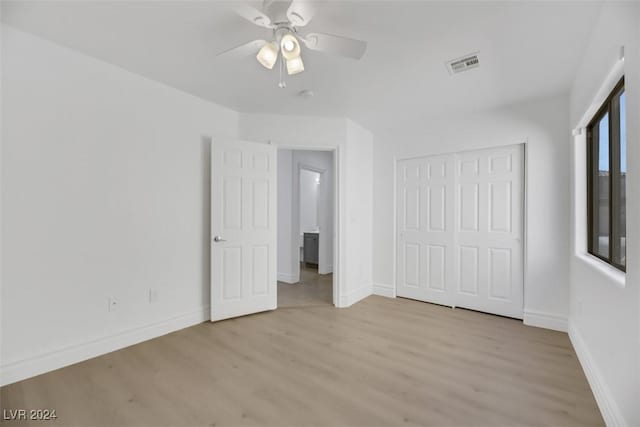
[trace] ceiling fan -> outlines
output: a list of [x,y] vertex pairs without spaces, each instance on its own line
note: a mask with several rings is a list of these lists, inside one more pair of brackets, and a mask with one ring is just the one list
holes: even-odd
[[310,22],[318,9],[318,1],[300,0],[263,0],[262,11],[245,4],[236,4],[234,9],[237,14],[256,25],[272,30],[271,40],[255,40],[219,53],[217,57],[245,56],[257,53],[256,58],[261,65],[268,69],[272,69],[281,56],[280,69],[281,76],[280,87],[285,87],[282,74],[285,63],[288,75],[293,75],[304,71],[301,43],[308,49],[355,59],[361,59],[368,44],[364,41],[322,33],[308,33],[304,35],[298,31]]

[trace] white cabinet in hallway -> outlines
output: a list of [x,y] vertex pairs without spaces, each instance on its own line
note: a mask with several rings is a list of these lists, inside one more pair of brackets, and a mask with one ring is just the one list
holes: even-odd
[[397,296],[452,306],[458,306],[516,318],[523,318],[523,253],[524,149],[522,144],[503,147],[397,161],[396,199],[397,213]]

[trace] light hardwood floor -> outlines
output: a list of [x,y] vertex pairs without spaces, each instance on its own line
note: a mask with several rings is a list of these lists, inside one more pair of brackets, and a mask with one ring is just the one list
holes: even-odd
[[604,424],[586,380],[566,334],[524,326],[521,321],[407,300],[372,296],[344,310],[325,305],[288,308],[215,323],[205,323],[0,389],[3,408],[56,408],[59,418],[52,426],[239,426],[250,425],[295,426],[372,426],[393,425],[458,426],[600,426]]
[[292,284],[278,282],[278,307],[295,307],[325,305],[333,305],[332,293],[333,289],[333,274],[319,275],[316,269],[305,267],[301,265],[300,274],[300,283]]

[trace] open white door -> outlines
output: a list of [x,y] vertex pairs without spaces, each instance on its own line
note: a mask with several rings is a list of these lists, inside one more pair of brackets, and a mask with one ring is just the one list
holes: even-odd
[[277,306],[276,256],[277,252],[276,209],[276,150],[272,145],[233,140],[215,139],[212,144],[211,179],[211,320],[215,321],[273,309]]

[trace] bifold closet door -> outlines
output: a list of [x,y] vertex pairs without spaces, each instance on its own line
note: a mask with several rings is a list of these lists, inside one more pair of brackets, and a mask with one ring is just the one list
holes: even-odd
[[399,161],[397,167],[397,218],[397,265],[396,292],[398,296],[451,306],[458,306],[522,319],[523,311],[523,202],[524,198],[523,177],[523,145],[505,147]]
[[524,199],[523,160],[523,145],[515,145],[499,148],[460,153],[456,155],[456,278],[455,300],[457,306],[517,318],[523,318],[523,204]]
[[446,305],[453,305],[454,249],[454,155],[440,156],[400,161],[397,168],[397,271],[396,292],[399,296]]

